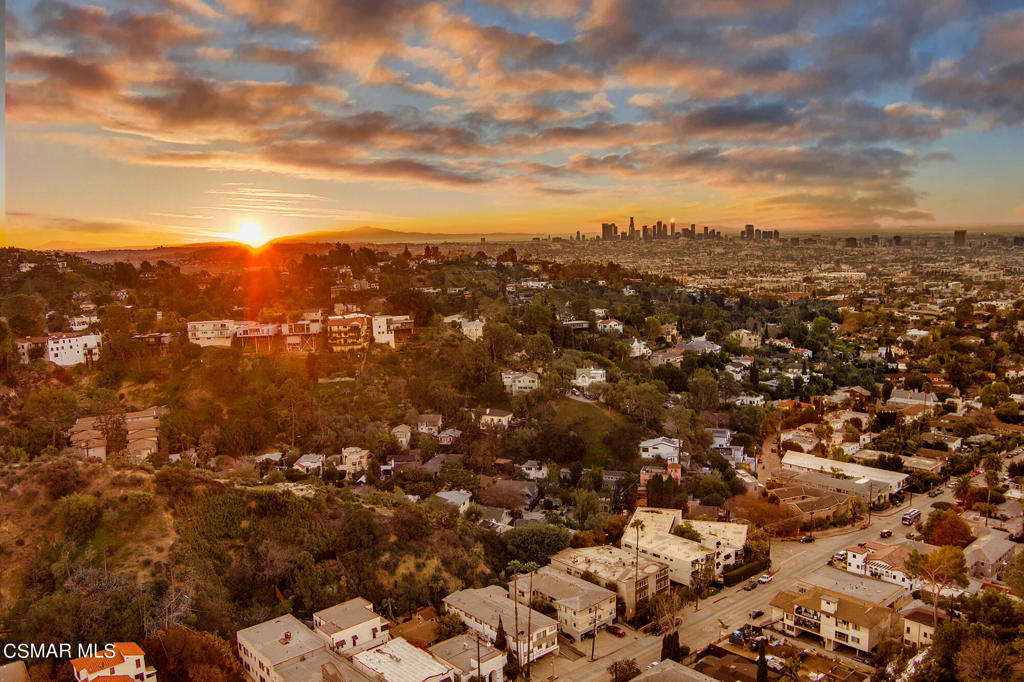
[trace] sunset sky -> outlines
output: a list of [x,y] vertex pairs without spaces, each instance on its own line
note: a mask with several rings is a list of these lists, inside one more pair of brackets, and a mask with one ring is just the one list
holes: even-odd
[[732,229],[748,222],[782,229],[879,226],[1024,223],[1021,152],[1024,148],[1024,10],[1019,2],[936,0],[893,2],[817,0],[499,0],[420,2],[413,0],[130,0],[102,2],[7,0],[7,243],[18,246],[139,246],[231,238],[243,223],[256,222],[267,237],[363,225],[418,231],[593,233],[605,222],[669,220]]

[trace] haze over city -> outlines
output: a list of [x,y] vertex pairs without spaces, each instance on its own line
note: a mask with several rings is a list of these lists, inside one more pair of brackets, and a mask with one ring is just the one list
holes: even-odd
[[288,235],[361,226],[444,233],[596,234],[602,221],[676,219],[730,229],[753,223],[783,230],[1021,224],[1024,205],[1018,168],[1024,100],[1019,64],[1024,15],[1014,2],[628,2],[624,0],[488,1],[483,2],[183,0],[84,2],[10,0],[7,4],[7,244],[22,246],[114,247],[238,239],[253,243]]

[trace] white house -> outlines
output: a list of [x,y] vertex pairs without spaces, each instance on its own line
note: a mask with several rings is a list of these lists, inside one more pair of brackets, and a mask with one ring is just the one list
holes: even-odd
[[75,658],[70,661],[76,682],[97,682],[101,680],[122,680],[126,678],[139,682],[157,682],[157,673],[154,667],[146,665],[144,652],[138,644],[127,642],[113,643],[113,654],[108,654],[104,651],[98,655]]
[[331,648],[340,653],[352,654],[387,642],[390,638],[388,630],[389,624],[387,620],[377,615],[373,610],[373,604],[365,599],[358,597],[314,613],[313,618],[314,632],[326,641]]
[[739,406],[765,406],[765,399],[763,395],[757,394],[749,394],[745,393],[727,401],[730,403]]
[[471,502],[472,495],[469,491],[463,490],[454,490],[450,491],[443,491],[436,493],[436,497],[445,501],[459,509],[460,514],[465,512],[468,509]]
[[546,478],[548,475],[548,466],[537,460],[528,460],[520,467],[529,480],[538,480]]
[[442,445],[452,445],[460,438],[462,434],[461,430],[453,428],[446,428],[438,434],[438,442]]
[[373,338],[376,343],[388,344],[394,349],[410,340],[414,327],[414,323],[411,317],[407,315],[402,316],[386,315],[375,315],[372,319]]
[[425,414],[418,417],[417,430],[421,433],[431,435],[435,437],[439,435],[443,420],[442,415],[438,414]]
[[510,427],[513,413],[508,411],[494,408],[486,408],[480,415],[480,428],[506,428]]
[[624,326],[622,322],[612,318],[599,320],[596,324],[597,330],[602,333],[617,333],[621,334],[624,330]]
[[303,455],[293,464],[293,468],[307,474],[313,473],[322,474],[325,460],[325,456],[321,454],[308,453]]
[[602,368],[589,367],[585,368],[577,368],[575,374],[575,378],[572,383],[573,385],[583,389],[588,388],[592,383],[599,382],[605,382],[607,378],[606,370]]
[[502,382],[507,392],[514,396],[515,395],[531,392],[539,387],[539,376],[533,372],[503,371],[501,374]]
[[410,447],[412,429],[409,425],[401,424],[391,429],[391,434],[404,449]]
[[188,338],[190,342],[202,346],[214,346],[227,347],[231,345],[236,323],[232,320],[207,320],[203,321],[188,322]]
[[648,357],[651,355],[651,351],[646,342],[633,337],[629,347],[629,353],[630,357]]
[[[61,333],[51,333],[45,340],[45,347],[44,358],[60,366],[72,366],[80,364],[90,364],[99,359],[99,355],[102,344],[101,335],[97,333]],[[28,362],[27,351],[23,353],[23,362]]]
[[473,320],[463,320],[460,325],[462,333],[468,338],[472,340],[480,340],[483,336],[483,331],[485,324],[483,321]]
[[100,320],[96,314],[83,314],[69,318],[68,323],[70,327],[73,331],[83,331],[93,324],[97,323]]
[[666,437],[659,437],[642,441],[639,445],[639,453],[641,457],[646,460],[650,460],[660,457],[670,463],[680,463],[680,455],[684,460],[689,460],[689,454],[684,451],[680,452],[681,444],[678,439]]

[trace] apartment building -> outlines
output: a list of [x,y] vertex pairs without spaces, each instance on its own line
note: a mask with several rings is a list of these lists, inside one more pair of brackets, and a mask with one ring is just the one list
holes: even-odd
[[70,661],[74,677],[77,682],[125,682],[129,680],[137,682],[157,682],[157,673],[154,667],[146,665],[144,652],[138,644],[127,642],[113,643],[114,650],[112,654],[105,651],[96,656],[80,657]]
[[790,636],[796,637],[806,634],[819,639],[827,650],[832,651],[842,646],[849,647],[864,655],[870,654],[899,618],[892,609],[865,600],[847,596],[819,587],[815,587],[802,593],[787,591],[779,591],[770,602],[772,621],[779,621],[783,631]]
[[489,642],[494,642],[500,622],[505,631],[509,645],[518,655],[521,662],[532,662],[550,653],[558,653],[557,635],[558,622],[543,614],[514,602],[506,591],[500,587],[492,585],[484,588],[459,590],[445,597],[443,601],[446,611],[458,614],[467,628],[478,633]]
[[515,575],[509,582],[509,594],[521,604],[529,606],[537,597],[555,606],[560,632],[579,642],[584,633],[595,633],[600,629],[612,624],[616,616],[616,593],[610,590],[573,575],[546,566],[530,574]]
[[81,364],[91,365],[98,360],[102,343],[101,334],[80,332],[72,333],[59,332],[39,337],[25,337],[16,340],[15,344],[21,364],[28,364],[34,355],[33,350],[41,348],[41,357],[60,366],[73,366]]
[[238,655],[247,677],[255,682],[307,682],[311,680],[365,680],[370,679],[360,673],[340,655],[329,648],[328,643],[291,614],[287,614],[236,632]]
[[370,679],[382,682],[456,682],[456,672],[454,667],[434,657],[428,652],[414,646],[404,639],[399,637],[375,648],[352,655],[352,665],[360,672]]
[[[685,585],[690,585],[695,575],[710,564],[716,579],[721,580],[726,569],[742,560],[747,532],[747,525],[736,523],[684,520],[680,510],[639,507],[634,513],[621,542],[623,549],[634,550],[639,546],[639,553],[648,559],[668,564],[670,580]],[[701,535],[700,542],[677,536],[672,533],[673,529],[686,522]],[[635,520],[642,523],[638,533],[634,533],[630,526]]]
[[610,589],[614,588],[624,604],[624,616],[628,620],[634,617],[638,603],[642,603],[656,595],[668,591],[670,586],[669,569],[668,564],[648,559],[641,554],[638,569],[635,553],[613,546],[608,545],[582,548],[568,548],[551,557],[550,568],[578,577],[586,575],[596,577],[599,582]]
[[331,648],[340,653],[349,654],[359,652],[387,642],[391,638],[388,631],[389,623],[373,611],[373,604],[367,600],[359,597],[313,613],[314,632],[326,641]]

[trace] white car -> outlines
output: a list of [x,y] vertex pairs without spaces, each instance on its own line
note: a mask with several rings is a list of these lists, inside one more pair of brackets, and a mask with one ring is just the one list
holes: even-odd
[[758,580],[759,583],[764,584],[770,583],[773,579],[771,575],[766,573],[759,577]]

